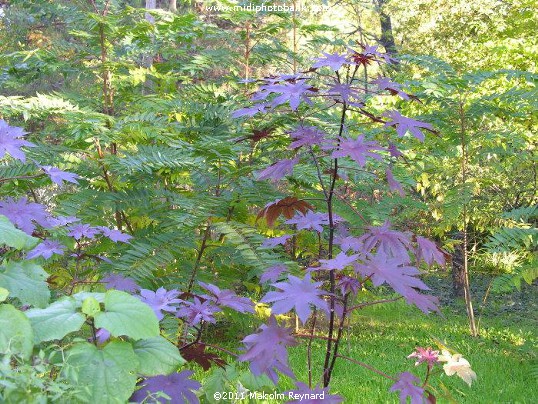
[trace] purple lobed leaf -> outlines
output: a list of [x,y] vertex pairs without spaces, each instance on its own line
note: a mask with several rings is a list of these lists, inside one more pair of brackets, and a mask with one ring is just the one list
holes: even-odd
[[343,252],[340,252],[335,258],[326,260],[322,259],[318,261],[322,264],[318,269],[329,270],[342,270],[346,267],[351,265],[356,262],[359,257],[359,254],[348,256]]
[[97,235],[102,233],[101,227],[95,227],[88,224],[77,224],[73,225],[67,227],[68,231],[68,235],[72,237],[76,240],[80,240],[84,237],[89,239],[93,239]]
[[267,269],[260,277],[260,283],[264,283],[269,281],[274,282],[275,282],[279,279],[282,274],[288,271],[288,269],[286,265],[282,264],[277,264]]
[[276,247],[278,245],[284,245],[288,239],[289,239],[294,236],[292,235],[287,234],[282,236],[272,238],[268,238],[263,241],[261,245],[261,247],[272,248]]
[[204,321],[211,323],[215,323],[214,313],[222,310],[213,304],[211,300],[205,300],[203,303],[199,298],[195,297],[193,302],[184,301],[183,306],[178,309],[175,315],[180,318],[187,318],[189,325],[196,325]]
[[307,229],[305,230],[311,229],[316,231],[320,233],[324,231],[322,225],[326,225],[329,224],[329,220],[327,214],[320,213],[316,213],[312,211],[307,211],[304,215],[298,212],[297,212],[293,218],[286,221],[285,224],[295,224],[298,230]]
[[43,205],[36,203],[28,202],[27,198],[23,197],[16,201],[9,197],[4,200],[0,200],[0,214],[5,216],[20,229],[26,233],[31,235],[35,229],[35,225],[34,222],[45,228],[51,228],[50,218]]
[[390,391],[392,392],[400,390],[400,404],[406,404],[407,400],[407,396],[411,398],[411,404],[423,404],[424,389],[415,384],[420,382],[420,379],[408,372],[403,372],[398,375],[398,380],[391,386]]
[[384,150],[376,141],[366,141],[364,135],[360,135],[357,139],[353,139],[341,138],[339,148],[332,153],[332,158],[344,157],[348,156],[358,163],[360,167],[364,167],[366,163],[366,158],[368,157],[381,160],[382,156],[373,150]]
[[194,372],[189,370],[185,370],[178,373],[173,373],[170,375],[160,375],[148,378],[141,383],[142,387],[131,396],[130,400],[139,403],[147,403],[147,395],[163,392],[171,399],[169,401],[163,397],[152,399],[158,402],[164,404],[168,403],[173,404],[198,404],[199,400],[194,391],[201,389],[201,384],[194,380],[190,379]]
[[277,181],[293,172],[293,167],[299,162],[299,158],[295,158],[293,159],[285,159],[275,163],[258,173],[257,178],[259,180],[271,179],[272,180]]
[[326,134],[319,129],[313,126],[300,126],[290,133],[291,138],[294,140],[289,146],[290,149],[296,149],[303,146],[309,146],[322,145],[325,140]]
[[324,56],[316,59],[316,61],[312,67],[315,68],[326,67],[330,67],[334,71],[338,71],[344,64],[348,63],[347,59],[347,55],[343,54],[343,55],[336,53],[331,54],[323,52]]
[[386,176],[387,182],[391,191],[397,191],[401,197],[405,197],[405,193],[403,189],[401,184],[396,180],[395,179],[391,170],[387,168],[386,171]]
[[283,314],[295,309],[297,315],[303,324],[304,324],[310,315],[311,310],[310,305],[312,305],[323,311],[328,312],[327,302],[320,297],[326,293],[320,287],[323,282],[311,282],[311,274],[309,273],[302,279],[289,274],[288,278],[288,282],[282,282],[271,284],[281,291],[276,291],[268,292],[260,301],[264,303],[274,303],[271,310],[275,314]]
[[77,178],[80,177],[76,174],[60,170],[59,168],[51,166],[38,166],[50,177],[51,181],[52,181],[61,187],[64,181],[76,184],[78,184]]
[[248,298],[239,296],[234,292],[230,290],[222,290],[216,286],[211,284],[207,284],[202,282],[198,282],[200,286],[205,289],[210,293],[209,299],[213,300],[217,306],[225,306],[233,309],[239,312],[243,313],[247,312],[254,313],[254,303]]
[[426,264],[431,266],[436,261],[439,265],[444,266],[445,264],[445,258],[443,252],[439,249],[435,243],[421,236],[417,236],[416,239],[417,242],[416,255],[418,261],[423,260]]
[[297,343],[290,328],[280,326],[277,322],[274,316],[271,316],[267,325],[263,325],[258,329],[258,333],[249,335],[243,339],[247,351],[238,357],[239,361],[246,361],[250,362],[250,368],[254,375],[258,376],[265,373],[276,384],[278,381],[278,376],[274,370],[274,368],[282,373],[294,378],[293,372],[289,369],[287,347],[296,345]]
[[104,283],[106,289],[114,289],[131,293],[133,293],[141,290],[140,286],[131,278],[123,276],[119,274],[111,274],[102,279]]
[[164,316],[162,312],[165,311],[175,313],[178,307],[172,305],[184,302],[176,297],[180,296],[178,290],[173,290],[167,291],[165,288],[161,287],[155,292],[151,291],[152,290],[142,289],[140,291],[140,300],[145,303],[152,308],[154,312],[159,320],[163,319]]
[[399,137],[403,137],[408,131],[415,137],[420,141],[424,141],[425,137],[421,129],[433,130],[433,126],[431,124],[409,118],[402,115],[397,111],[393,110],[386,113],[383,115],[393,120],[385,123],[385,126],[390,126],[395,127],[397,133]]
[[355,267],[360,274],[366,277],[370,276],[374,286],[379,286],[386,282],[398,293],[407,298],[413,296],[414,288],[429,290],[429,288],[419,279],[414,276],[421,273],[416,267],[402,265],[400,259],[389,257],[382,253],[379,253],[372,257],[362,264],[357,264]]
[[118,242],[129,243],[129,240],[133,237],[128,234],[122,232],[116,229],[111,229],[107,227],[103,226],[99,226],[96,228],[100,229],[103,235],[108,238],[112,241],[117,243]]
[[64,254],[65,246],[57,241],[49,240],[44,240],[44,241],[27,253],[26,259],[33,259],[38,257],[42,257],[45,259],[51,258],[53,254],[62,255]]
[[0,119],[0,158],[3,158],[7,152],[15,159],[25,162],[26,158],[25,153],[21,149],[21,147],[35,147],[34,144],[23,139],[22,139],[26,133],[22,128],[9,126],[3,119]]
[[408,234],[391,229],[391,224],[388,220],[381,226],[369,226],[367,233],[360,237],[360,241],[364,243],[364,252],[370,252],[375,248],[386,256],[397,258],[400,262],[405,263],[409,262],[409,251],[412,250],[411,239]]

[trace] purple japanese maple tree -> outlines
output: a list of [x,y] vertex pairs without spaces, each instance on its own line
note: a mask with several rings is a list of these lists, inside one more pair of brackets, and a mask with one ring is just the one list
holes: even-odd
[[[234,113],[234,117],[248,116],[252,118],[267,112],[291,114],[300,123],[289,132],[291,139],[287,151],[288,157],[275,162],[258,173],[257,179],[282,180],[293,176],[293,168],[309,163],[317,173],[318,211],[311,208],[286,217],[280,226],[290,225],[299,239],[302,233],[313,231],[317,234],[318,242],[317,256],[310,265],[303,265],[304,275],[287,273],[286,267],[277,265],[266,270],[260,277],[261,283],[273,282],[287,275],[287,279],[269,285],[273,288],[262,297],[261,302],[270,304],[272,313],[276,315],[293,311],[302,323],[308,326],[308,319],[325,313],[328,318],[328,330],[323,339],[326,346],[324,362],[320,373],[321,387],[315,386],[311,377],[313,370],[310,361],[308,386],[297,380],[298,391],[326,393],[328,402],[339,402],[341,397],[328,395],[328,389],[337,359],[344,322],[351,312],[363,306],[351,304],[364,288],[388,285],[408,303],[416,305],[422,312],[439,311],[437,298],[424,293],[430,289],[420,278],[419,263],[444,265],[443,252],[428,239],[398,229],[387,217],[384,223],[371,223],[357,211],[363,223],[361,231],[350,234],[346,229],[346,220],[335,213],[337,198],[352,206],[354,201],[347,201],[341,190],[353,187],[354,172],[365,172],[386,180],[387,192],[404,197],[404,186],[393,176],[392,167],[403,155],[396,143],[408,133],[423,142],[426,132],[435,132],[432,125],[391,110],[383,113],[369,107],[368,100],[374,97],[395,96],[404,101],[414,101],[416,97],[402,90],[402,85],[380,74],[377,65],[394,63],[394,59],[382,52],[377,45],[360,45],[357,49],[348,48],[346,53],[327,53],[316,59],[308,71],[291,76],[270,77],[262,80],[258,90],[250,97],[253,104]],[[251,368],[256,374],[264,373],[273,379],[276,371],[286,374],[291,372],[287,364],[283,331],[272,316],[269,326],[262,326],[260,333],[247,336],[244,340],[248,350],[240,359],[251,363]],[[411,397],[413,403],[421,401],[425,391],[415,376],[405,372],[393,379],[392,391],[400,391],[401,400]],[[277,247],[291,239],[288,234],[263,242],[265,248]],[[316,115],[317,110],[324,111],[333,108],[336,119],[323,125],[318,118],[329,120],[328,115]],[[377,70],[376,79],[369,79],[369,73]],[[276,219],[274,214],[267,223],[272,227]],[[311,330],[310,339],[317,338]]]

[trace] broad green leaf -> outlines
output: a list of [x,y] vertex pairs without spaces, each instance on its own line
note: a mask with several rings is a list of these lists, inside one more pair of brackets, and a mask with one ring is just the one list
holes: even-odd
[[95,324],[97,328],[105,328],[115,337],[125,335],[136,340],[159,336],[159,322],[152,309],[147,305],[136,298],[124,292],[115,290],[108,290],[105,295],[105,311],[95,314]]
[[241,373],[239,380],[244,387],[251,391],[261,391],[274,388],[274,384],[267,375],[263,374],[256,376],[249,371]]
[[4,244],[10,247],[15,248],[19,250],[27,250],[32,248],[38,243],[39,239],[31,236],[16,228],[6,216],[0,214],[0,244]]
[[85,299],[84,300],[82,304],[82,312],[88,316],[93,317],[98,313],[100,312],[100,305],[98,301],[93,297],[90,296]]
[[101,349],[89,343],[79,343],[69,350],[64,371],[67,377],[76,385],[80,387],[81,393],[78,399],[83,402],[104,404],[126,402],[133,392],[135,387],[137,377],[136,375],[139,364],[138,360],[133,351],[131,344],[121,341],[112,341]]
[[0,287],[0,302],[4,302],[7,298],[9,295],[9,291],[6,289],[2,287]]
[[78,312],[76,302],[72,297],[65,297],[53,303],[48,307],[44,309],[32,309],[25,312],[30,321],[35,332],[35,337],[36,343],[43,341],[48,341],[57,339],[61,339],[68,334],[79,330],[85,321],[85,316]]
[[0,306],[0,353],[4,354],[8,353],[17,354],[27,358],[31,355],[33,347],[34,339],[33,331],[29,321],[21,311],[17,310],[13,305],[4,304]]
[[0,267],[0,286],[6,289],[10,292],[10,296],[18,298],[22,304],[26,304],[38,307],[46,307],[50,298],[50,292],[46,280],[48,275],[40,266],[28,261],[21,262],[9,262]]
[[236,369],[233,365],[229,365],[224,369],[220,368],[216,368],[211,375],[207,377],[204,381],[204,391],[208,402],[214,402],[214,393],[217,392],[230,391],[231,385],[230,381],[234,380],[238,377],[238,373]]
[[140,363],[139,373],[145,376],[154,376],[162,374],[167,375],[177,370],[177,368],[186,361],[181,356],[177,347],[163,337],[159,336],[157,337],[140,340],[133,343],[134,352],[138,356]]
[[83,291],[85,292],[79,292],[71,296],[76,300],[77,304],[77,307],[82,307],[82,304],[87,298],[92,297],[100,303],[104,303],[105,293],[95,292],[89,292]]

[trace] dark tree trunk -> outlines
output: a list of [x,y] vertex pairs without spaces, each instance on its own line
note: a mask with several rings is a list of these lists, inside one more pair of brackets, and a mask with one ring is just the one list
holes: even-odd
[[[465,274],[464,267],[464,247],[463,243],[458,243],[455,247],[454,252],[452,256],[452,284],[453,296],[457,298],[464,297]],[[463,234],[459,233],[452,238],[463,241]]]
[[375,0],[376,9],[379,14],[380,18],[381,33],[380,42],[388,53],[395,55],[397,54],[397,50],[393,34],[391,17],[384,11],[383,6],[386,4],[388,0]]

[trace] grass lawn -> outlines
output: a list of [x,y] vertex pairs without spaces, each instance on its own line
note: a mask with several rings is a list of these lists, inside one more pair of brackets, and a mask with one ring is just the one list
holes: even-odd
[[[369,364],[391,375],[408,370],[423,378],[425,365],[415,368],[413,360],[405,358],[418,346],[435,346],[434,338],[445,341],[450,347],[464,355],[479,378],[470,388],[457,376],[448,377],[443,373],[436,378],[448,388],[457,402],[470,403],[538,403],[538,382],[532,375],[531,367],[536,358],[535,352],[537,336],[531,322],[514,323],[508,327],[502,319],[490,318],[482,319],[482,335],[478,338],[468,337],[466,317],[444,309],[444,317],[433,315],[425,316],[418,310],[401,302],[368,307],[356,314],[348,331],[348,341],[341,346],[341,354]],[[387,391],[393,382],[355,364],[340,359],[336,366],[330,391],[342,395],[347,403],[398,403],[398,394]],[[304,349],[296,348],[290,352],[290,363],[300,379],[307,380],[306,365]],[[319,361],[323,359],[323,344],[316,342],[313,357]],[[449,402],[440,398],[438,402]]]
[[[501,297],[491,296],[480,322],[480,337],[470,338],[463,303],[443,297],[443,290],[437,290],[433,281],[434,294],[441,296],[443,316],[432,314],[426,316],[413,306],[409,306],[402,301],[368,307],[354,313],[340,349],[340,354],[365,363],[393,376],[404,371],[412,372],[422,379],[425,373],[425,364],[415,368],[414,360],[405,358],[418,346],[431,346],[436,350],[435,339],[441,340],[469,361],[478,378],[471,388],[456,375],[449,377],[438,366],[438,374],[429,381],[441,392],[445,385],[455,401],[461,403],[538,403],[537,330],[536,306],[537,286],[527,286],[526,293],[517,293]],[[344,396],[344,403],[354,404],[399,403],[398,393],[388,392],[394,382],[362,367],[339,358],[333,374],[330,392]],[[302,344],[289,350],[290,365],[300,381],[307,382],[306,351],[306,339]],[[319,380],[325,342],[317,340],[313,343],[314,384]],[[282,375],[279,387],[264,389],[269,392],[283,392],[293,388],[292,380]],[[437,394],[438,404],[451,402]],[[249,402],[270,403],[281,403],[282,401],[254,401]],[[446,293],[447,283],[445,279],[442,287]],[[476,301],[480,301],[480,293],[475,293]]]

